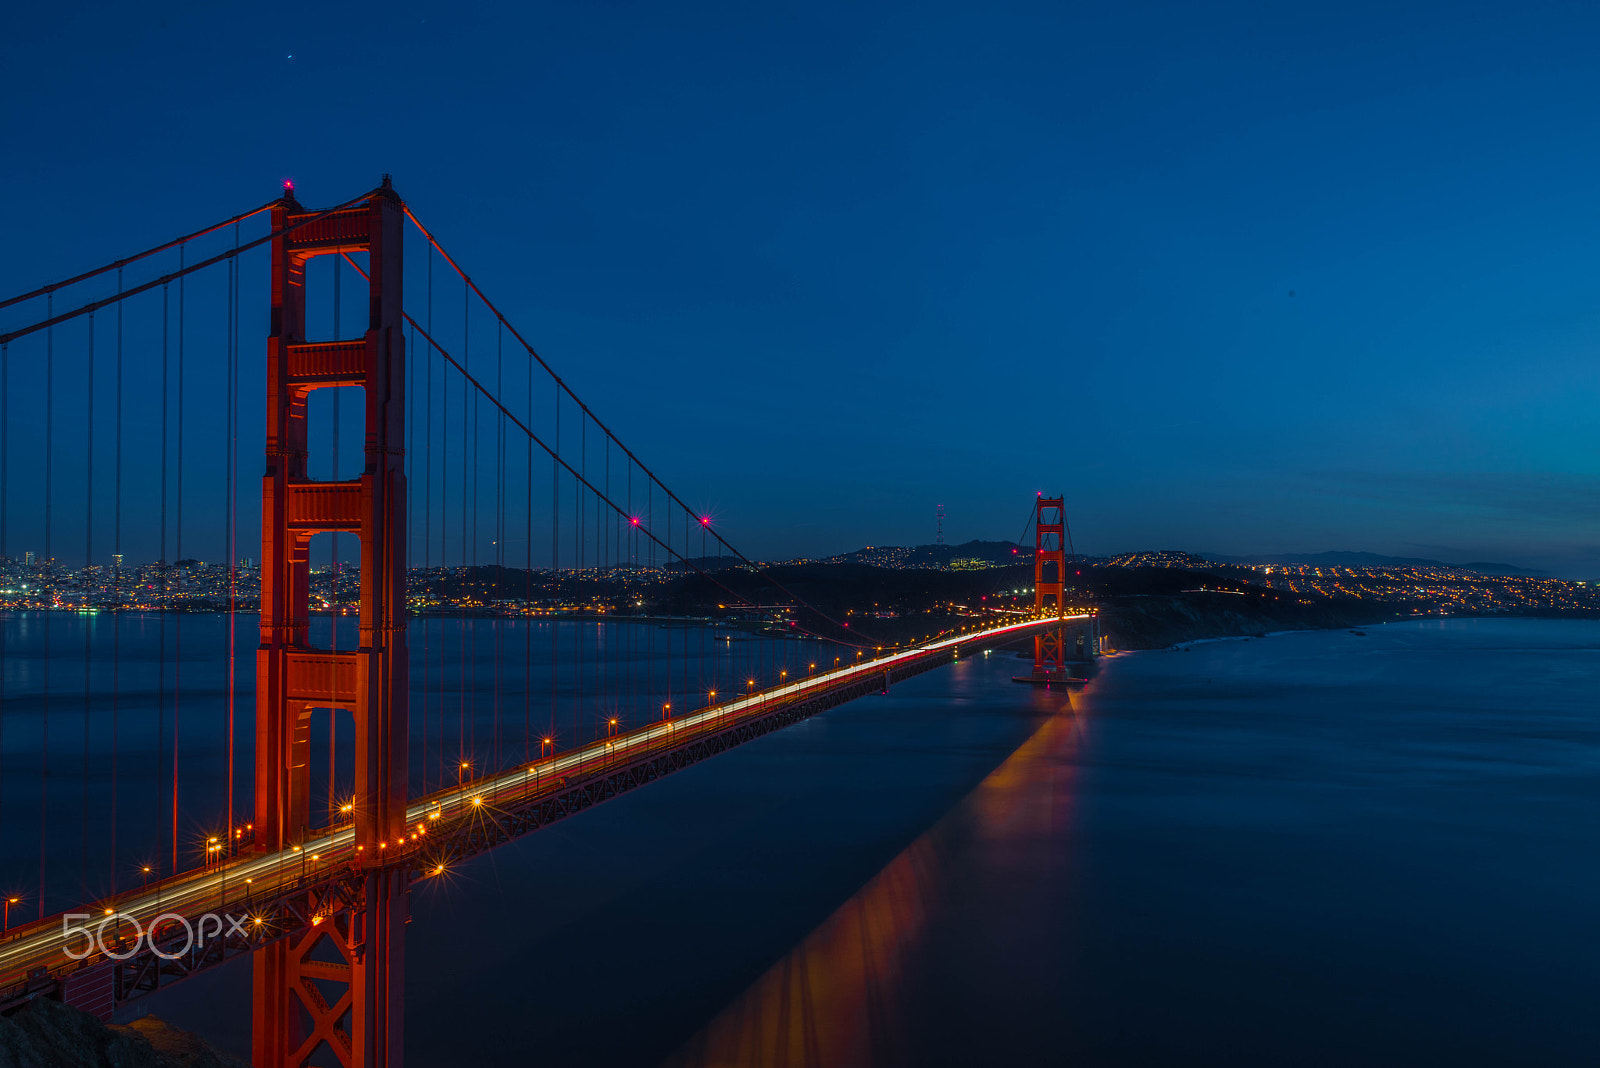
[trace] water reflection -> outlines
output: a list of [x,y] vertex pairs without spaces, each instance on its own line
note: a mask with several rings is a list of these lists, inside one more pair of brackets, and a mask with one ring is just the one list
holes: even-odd
[[[800,1068],[906,1064],[919,1059],[913,1049],[921,1043],[922,1012],[906,1010],[917,997],[929,931],[956,910],[966,922],[973,911],[960,905],[986,900],[1003,911],[979,919],[984,931],[970,932],[981,940],[1027,938],[1021,915],[1036,923],[1070,859],[1066,849],[1047,847],[1064,835],[1071,816],[1075,752],[1083,725],[1064,690],[1045,698],[1058,708],[1007,760],[720,1013],[665,1064],[664,1068],[729,1068],[754,1064]],[[998,881],[1009,893],[1040,903],[1013,911],[992,896]]]

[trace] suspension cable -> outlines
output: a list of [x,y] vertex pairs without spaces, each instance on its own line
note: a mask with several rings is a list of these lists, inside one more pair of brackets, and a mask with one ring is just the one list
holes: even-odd
[[58,315],[48,314],[49,318],[7,333],[0,333],[0,344],[43,330],[137,295],[168,284],[183,277],[237,256],[276,238],[294,232],[331,214],[349,208],[378,194],[381,190],[375,189],[363,195],[330,208],[306,216],[295,222],[235,248],[135,287],[121,291],[110,297],[88,303],[76,309]]
[[[575,468],[526,424],[513,413],[458,361],[425,330],[420,327],[408,313],[402,313],[405,319],[444,360],[457,370],[470,386],[502,412],[508,420],[543,449],[557,463],[600,500],[619,514],[626,514],[619,504],[606,495]],[[638,523],[637,528],[653,542],[667,551],[670,555],[675,556],[683,563],[736,599],[752,604],[756,603],[746,596],[737,592],[685,556],[672,549],[652,531]],[[831,623],[843,626],[792,593],[767,575],[769,581]],[[853,647],[866,648],[867,644],[851,642],[825,636],[797,627],[806,633],[811,633],[817,638]],[[365,277],[367,273],[345,252],[343,257]],[[686,518],[694,512],[684,506]],[[748,565],[760,574],[767,574],[753,565]],[[710,535],[724,541],[715,532],[711,530]],[[515,330],[508,325],[507,329],[516,336]],[[662,484],[651,476],[658,486]],[[630,525],[635,517],[629,516]],[[664,492],[671,493],[663,486]],[[688,548],[687,542],[684,547],[686,552]]]
[[120,271],[128,265],[148,257],[181,245],[231,225],[236,225],[275,206],[280,202],[276,199],[250,211],[163,244],[62,281],[49,284],[32,291],[0,301],[0,309],[55,292],[114,270]]
[[[429,242],[460,276],[465,283],[557,384],[595,424],[626,455],[651,479],[661,486],[667,497],[687,512],[694,512],[623,443],[620,439],[575,393],[446,251],[438,240],[417,218],[402,200],[401,205],[407,216]],[[707,533],[754,572],[763,576],[782,592],[841,630],[849,630],[848,625],[836,620],[790,590],[764,569],[759,567],[707,523],[701,522]],[[859,644],[838,639],[830,639],[846,645]],[[869,639],[862,647],[872,644]]]

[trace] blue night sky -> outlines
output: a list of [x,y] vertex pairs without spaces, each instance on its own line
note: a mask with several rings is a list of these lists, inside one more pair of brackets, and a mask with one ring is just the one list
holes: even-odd
[[[948,540],[1015,537],[1035,491],[1064,491],[1080,550],[1171,548],[1230,553],[1356,549],[1457,560],[1506,560],[1574,577],[1600,577],[1600,62],[1600,10],[1589,4],[828,5],[607,3],[456,5],[35,4],[9,10],[0,44],[0,193],[8,206],[0,294],[28,290],[266,201],[289,176],[312,207],[350,198],[392,171],[397,188],[580,393],[688,499],[713,510],[737,545],[766,558],[929,541],[942,502]],[[262,342],[243,347],[252,384]]]

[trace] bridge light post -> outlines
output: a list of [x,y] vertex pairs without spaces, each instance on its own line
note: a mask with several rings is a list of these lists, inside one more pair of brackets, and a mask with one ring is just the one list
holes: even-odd
[[466,772],[470,765],[470,761],[460,761],[458,768],[458,787],[463,785]]
[[12,905],[19,903],[20,897],[12,896],[6,898],[4,902],[4,915],[3,922],[0,922],[0,933],[9,928],[9,910]]

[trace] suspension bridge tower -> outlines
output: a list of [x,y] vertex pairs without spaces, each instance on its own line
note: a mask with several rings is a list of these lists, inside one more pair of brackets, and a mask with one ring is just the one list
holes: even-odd
[[[1036,542],[1034,561],[1035,613],[1043,616],[1053,615],[1060,618],[1064,613],[1065,568],[1066,564],[1064,498],[1039,498],[1036,505],[1035,518]],[[1066,676],[1065,661],[1066,645],[1062,626],[1058,626],[1035,636],[1034,678],[1052,681],[1064,680]]]
[[1033,519],[1035,528],[1034,581],[1034,611],[1037,616],[1058,619],[1058,624],[1036,635],[1033,672],[1029,675],[1016,677],[1015,681],[1048,685],[1068,681],[1067,662],[1091,660],[1100,653],[1100,632],[1098,615],[1074,616],[1071,625],[1066,620],[1067,530],[1063,497],[1045,498],[1041,495],[1036,501]]
[[[283,936],[254,954],[254,1068],[298,1068],[329,1050],[346,1068],[397,1068],[402,1060],[403,934],[406,914],[407,870],[384,865],[385,850],[405,834],[408,760],[408,662],[405,614],[404,366],[402,291],[402,204],[385,176],[382,188],[349,208],[319,214],[300,207],[290,185],[272,211],[270,334],[267,347],[266,469],[263,484],[260,644],[257,663],[255,846],[266,853],[303,845],[310,830],[309,747],[312,710],[353,720],[355,747],[353,814],[355,837],[347,872],[353,908],[318,916],[308,890],[304,932]],[[309,547],[313,535],[325,532],[355,533],[360,547],[359,644],[354,651],[314,649],[309,640]],[[313,480],[308,473],[307,399],[312,389],[360,386],[365,396],[365,466],[359,477],[346,481]],[[361,337],[309,341],[306,336],[306,267],[312,257],[367,255],[368,320]]]

